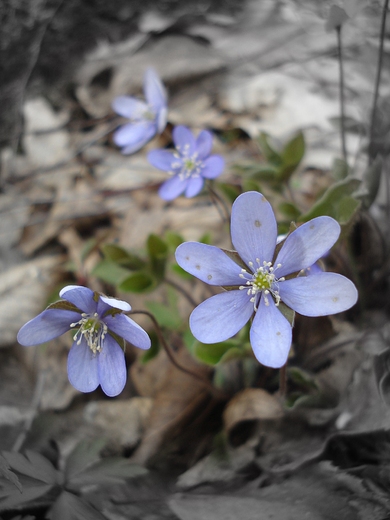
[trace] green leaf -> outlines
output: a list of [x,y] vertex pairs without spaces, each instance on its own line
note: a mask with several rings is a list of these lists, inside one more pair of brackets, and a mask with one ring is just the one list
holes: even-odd
[[294,326],[295,315],[295,311],[294,311],[289,307],[282,302],[280,302],[278,308],[281,313],[285,317],[292,327]]
[[100,453],[106,444],[106,440],[102,439],[98,439],[90,441],[84,440],[78,443],[66,460],[64,473],[66,481],[69,480],[100,460]]
[[288,376],[291,380],[291,381],[297,385],[302,389],[306,389],[308,390],[312,389],[314,390],[318,390],[318,386],[314,376],[298,367],[288,367],[287,370]]
[[118,287],[119,290],[126,292],[140,293],[145,292],[151,289],[156,286],[156,280],[152,278],[149,274],[141,271],[140,271],[131,275],[120,283]]
[[18,489],[21,494],[22,492],[22,486],[17,476],[14,472],[10,470],[10,467],[8,463],[4,457],[0,454],[0,475],[11,482]]
[[123,266],[131,270],[137,270],[143,268],[146,262],[136,255],[128,251],[124,248],[116,244],[104,244],[101,249],[105,258]]
[[150,234],[147,240],[147,248],[151,267],[153,276],[160,280],[163,279],[165,271],[166,263],[169,251],[167,243],[155,234]]
[[151,341],[151,347],[145,351],[143,355],[141,357],[141,361],[144,365],[145,364],[155,357],[159,352],[160,351],[160,347],[158,338],[155,332],[151,331],[149,334]]
[[362,201],[365,208],[368,209],[376,199],[379,189],[383,163],[382,159],[379,155],[374,161],[365,171],[363,175],[363,187],[365,188],[365,192],[362,197]]
[[300,131],[286,144],[281,154],[282,163],[279,175],[282,181],[287,181],[300,163],[304,155],[305,151],[305,142],[303,133]]
[[322,196],[312,207],[308,212],[299,218],[300,221],[305,222],[318,216],[327,215],[332,217],[338,219],[340,211],[340,203],[344,197],[351,195],[360,186],[361,181],[355,178],[347,178],[338,182],[329,187]]
[[13,487],[11,489],[5,490],[3,485],[0,491],[0,512],[21,507],[22,505],[42,498],[50,492],[53,488],[55,484],[45,484],[35,480],[34,483],[28,482],[21,478],[23,487],[23,494]]
[[257,139],[257,141],[260,147],[262,154],[266,160],[273,165],[279,166],[283,163],[282,158],[280,154],[271,146],[270,142],[270,136],[264,132],[261,132]]
[[332,172],[333,176],[336,180],[340,180],[345,179],[348,175],[349,171],[349,167],[347,163],[344,159],[339,158],[335,158],[333,161]]
[[218,182],[218,186],[219,188],[223,193],[230,203],[233,203],[240,193],[240,191],[239,187],[231,185],[232,184]]
[[299,209],[297,208],[295,204],[287,202],[283,202],[279,204],[279,211],[289,220],[297,220],[299,217],[301,213]]
[[48,305],[47,309],[53,309],[66,310],[76,312],[81,312],[81,310],[79,309],[74,305],[66,300],[59,300],[55,302]]
[[107,520],[107,517],[105,516],[83,499],[67,491],[63,491],[45,517],[51,520]]
[[[227,340],[227,341],[211,344],[204,344],[200,342],[196,342],[193,346],[193,354],[202,362],[208,365],[212,365],[213,366],[220,362],[222,357],[231,349],[237,349],[239,345],[237,341],[233,340]],[[243,352],[240,349],[241,357]]]
[[26,456],[17,452],[7,452],[3,451],[2,454],[9,465],[12,469],[20,474],[48,484],[52,484],[57,482],[57,477],[58,473],[51,463],[42,455],[36,452],[29,450],[26,451]]
[[185,241],[183,237],[179,234],[168,230],[165,234],[165,238],[166,242],[171,249],[172,250],[176,250],[177,247]]
[[144,467],[131,463],[126,459],[119,457],[111,457],[103,459],[74,476],[69,480],[67,485],[68,489],[73,489],[78,492],[81,487],[92,485],[96,486],[101,485],[119,484],[128,479],[144,475],[148,472]]
[[183,279],[186,280],[192,280],[193,278],[193,276],[183,269],[178,265],[177,264],[173,264],[170,268],[172,271]]
[[129,270],[123,267],[117,263],[108,259],[104,259],[98,263],[91,272],[91,275],[95,276],[101,280],[112,285],[116,286],[120,284],[129,276]]
[[160,326],[166,327],[170,330],[179,330],[182,325],[182,320],[178,312],[177,307],[175,307],[154,301],[149,301],[145,303],[148,310],[153,314]]
[[349,223],[358,210],[360,209],[361,205],[361,201],[358,200],[351,196],[345,196],[340,200],[338,210],[337,220],[341,225],[345,225]]

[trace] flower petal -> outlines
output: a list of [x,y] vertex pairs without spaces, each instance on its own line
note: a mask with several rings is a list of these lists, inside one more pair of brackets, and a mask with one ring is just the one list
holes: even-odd
[[[131,123],[121,126],[113,135],[113,140],[117,146],[124,147],[129,150],[138,147],[133,151],[136,151],[149,141],[156,133],[156,125],[152,122],[145,122],[144,121],[137,123]],[[125,153],[133,153],[128,151]]]
[[315,263],[320,258],[332,247],[338,238],[340,233],[340,226],[333,218],[326,216],[322,216],[313,219],[299,227],[288,236],[277,257],[275,264],[281,263],[281,267],[277,272],[277,276],[279,277],[293,273],[309,267]]
[[165,88],[161,80],[156,72],[153,68],[148,68],[145,73],[144,78],[144,91],[145,97],[149,105],[151,105],[155,110],[159,110],[167,105],[167,96]]
[[167,201],[171,201],[184,192],[186,188],[188,183],[188,179],[182,179],[177,175],[176,175],[164,182],[159,189],[159,196],[163,199]]
[[70,383],[78,390],[82,392],[90,392],[96,389],[99,385],[98,368],[98,356],[101,354],[94,354],[88,346],[84,338],[83,337],[79,346],[75,341],[73,344],[69,353],[67,362],[68,376]]
[[121,393],[126,383],[127,373],[124,352],[115,340],[110,335],[106,335],[102,351],[97,355],[98,363],[98,374],[99,382],[104,393],[110,397],[113,397]]
[[32,346],[44,343],[62,335],[70,329],[70,323],[77,322],[82,318],[79,313],[66,310],[56,309],[47,309],[25,324],[18,333],[17,340],[22,346]]
[[196,140],[196,147],[199,159],[204,159],[210,155],[212,149],[213,141],[212,135],[209,131],[205,130],[202,130],[199,134]]
[[231,259],[220,249],[214,246],[209,245],[196,242],[185,242],[177,247],[175,255],[177,263],[186,271],[195,276],[204,282],[213,285],[221,285],[223,286],[240,285],[244,282],[240,277],[241,271],[241,267]]
[[250,331],[250,340],[253,351],[257,360],[263,365],[274,368],[280,368],[286,363],[292,340],[292,330],[291,326],[287,320],[277,308],[272,297],[268,296],[268,307],[262,294],[262,296]]
[[145,350],[150,348],[151,344],[151,341],[148,335],[137,323],[127,316],[122,314],[115,314],[117,315],[104,317],[104,320],[109,330],[121,337],[131,344],[137,347]]
[[119,309],[123,311],[130,311],[131,307],[129,303],[112,297],[108,297],[103,295],[100,295],[100,300],[101,300],[106,304],[113,308]]
[[191,131],[186,127],[182,125],[174,127],[172,134],[173,139],[175,146],[181,155],[189,156],[193,156],[196,151],[196,144],[195,139]]
[[181,168],[182,163],[182,159],[176,156],[175,154],[168,150],[158,149],[160,150],[153,150],[148,153],[147,158],[151,165],[163,171],[169,172],[174,171]]
[[228,339],[236,334],[249,320],[253,312],[253,305],[250,301],[246,291],[232,290],[211,297],[200,304],[192,313],[189,320],[190,328],[195,338],[204,343],[216,343]]
[[351,307],[356,303],[358,296],[357,290],[355,286],[350,280],[343,276],[335,273],[319,273],[311,276],[299,277],[279,283],[279,293],[283,302],[288,306],[300,314],[311,317],[316,316],[322,316],[334,314],[345,311]]
[[199,194],[203,187],[204,181],[203,177],[197,176],[199,177],[191,177],[189,178],[187,187],[185,193],[186,198],[191,198]]
[[157,111],[156,121],[157,127],[157,131],[159,134],[162,133],[166,126],[167,122],[167,118],[168,112],[167,108],[164,107]]
[[89,314],[96,312],[97,303],[94,299],[94,292],[90,289],[83,286],[70,285],[65,287],[60,291],[59,296],[70,302],[82,311]]
[[112,105],[113,110],[118,114],[124,117],[132,119],[140,119],[144,113],[148,110],[148,106],[143,102],[133,97],[127,96],[118,96],[113,100]]
[[255,262],[258,257],[261,263],[272,261],[277,235],[277,226],[274,214],[271,206],[262,194],[257,192],[246,192],[239,196],[235,201],[232,208],[231,229],[232,243],[242,259],[248,266],[250,262]]
[[202,177],[209,179],[213,179],[219,176],[223,171],[225,164],[224,159],[218,155],[214,155],[207,158],[203,163],[203,167],[201,173]]

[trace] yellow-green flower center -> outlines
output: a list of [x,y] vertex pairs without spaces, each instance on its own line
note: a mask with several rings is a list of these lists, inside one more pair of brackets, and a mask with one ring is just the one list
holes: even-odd
[[254,309],[257,310],[261,295],[263,293],[265,305],[269,307],[269,301],[268,297],[270,293],[274,297],[276,306],[278,306],[280,302],[280,297],[278,289],[278,282],[284,281],[284,277],[276,278],[274,271],[282,266],[281,264],[277,264],[276,268],[272,267],[272,263],[270,262],[263,261],[262,266],[259,259],[257,257],[256,262],[258,265],[257,269],[252,261],[248,263],[253,272],[251,273],[242,268],[240,277],[247,281],[245,285],[238,288],[242,290],[246,289],[248,296],[251,296],[250,301],[254,303]]
[[94,354],[101,352],[106,334],[108,330],[107,326],[104,322],[100,321],[99,315],[97,313],[91,314],[82,313],[80,321],[70,325],[71,328],[79,326],[79,328],[73,338],[79,346],[83,337],[87,343],[87,344]]

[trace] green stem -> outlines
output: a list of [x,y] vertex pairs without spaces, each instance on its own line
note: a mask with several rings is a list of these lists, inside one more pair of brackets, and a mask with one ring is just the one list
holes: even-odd
[[164,282],[174,288],[184,296],[190,304],[194,307],[198,306],[198,304],[186,290],[181,286],[175,282],[169,279],[165,278],[164,277]]
[[375,84],[374,93],[373,106],[372,108],[369,135],[369,159],[370,165],[375,158],[375,145],[374,138],[377,109],[381,76],[383,57],[384,40],[386,24],[386,18],[389,4],[389,0],[385,0],[383,8],[382,15],[380,37],[380,42],[378,56],[378,63],[377,67]]

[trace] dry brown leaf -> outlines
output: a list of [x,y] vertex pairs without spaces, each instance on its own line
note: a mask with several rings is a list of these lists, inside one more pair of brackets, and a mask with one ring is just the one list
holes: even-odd
[[274,420],[282,418],[284,413],[281,403],[277,398],[261,388],[247,388],[236,395],[227,405],[223,414],[224,426],[227,432],[231,431],[235,426],[244,421],[269,420]]
[[[142,442],[133,457],[135,463],[144,463],[154,456],[170,433],[179,427],[184,428],[205,405],[210,399],[210,393],[204,385],[192,376],[179,370],[166,359],[165,353],[161,352],[150,369],[146,364],[143,374],[149,370],[153,372],[158,380],[158,385],[154,388],[155,396],[150,416]],[[197,364],[186,349],[182,348],[176,354],[176,359],[182,365],[202,377],[207,378],[210,368]],[[165,360],[160,364],[158,360]]]

